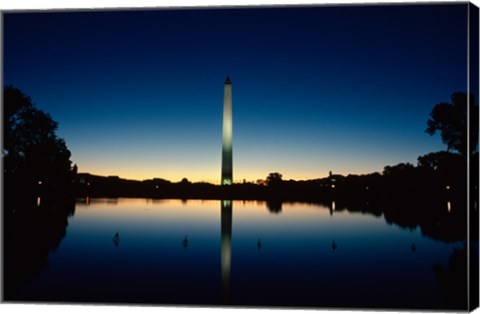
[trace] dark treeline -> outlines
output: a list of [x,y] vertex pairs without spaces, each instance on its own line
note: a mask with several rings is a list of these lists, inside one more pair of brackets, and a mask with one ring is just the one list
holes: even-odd
[[[193,183],[185,179],[179,182],[172,182],[162,179],[153,179],[141,181],[123,179],[116,176],[105,177],[86,173],[78,173],[71,188],[78,197],[147,197],[151,198],[210,199],[250,199],[265,200],[276,199],[282,201],[327,201],[343,199],[356,202],[373,200],[382,201],[402,200],[406,201],[437,198],[443,200],[466,199],[467,175],[467,168],[466,161],[458,154],[446,152],[438,152],[419,157],[417,166],[407,163],[403,163],[393,166],[386,166],[382,173],[374,173],[363,175],[339,175],[331,174],[327,177],[318,179],[297,181],[293,180],[283,180],[281,173],[272,173],[258,183],[244,183],[221,186],[203,182]],[[47,185],[40,185],[37,187],[39,194],[49,189]],[[478,153],[473,157],[478,159]]]

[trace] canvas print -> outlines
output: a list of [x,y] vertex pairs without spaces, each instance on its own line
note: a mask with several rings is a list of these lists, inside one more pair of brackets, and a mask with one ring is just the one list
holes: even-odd
[[478,7],[468,2],[415,4],[270,6],[113,9],[2,12],[3,28],[2,171],[3,303],[32,303],[97,304],[282,308],[470,311],[478,306],[478,206],[478,98]]

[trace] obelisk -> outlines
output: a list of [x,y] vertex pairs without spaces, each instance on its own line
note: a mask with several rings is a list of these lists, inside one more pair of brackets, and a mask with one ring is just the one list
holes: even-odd
[[222,164],[221,185],[231,185],[233,181],[233,177],[232,148],[232,88],[230,78],[227,76],[224,87],[224,95],[223,118],[222,148]]

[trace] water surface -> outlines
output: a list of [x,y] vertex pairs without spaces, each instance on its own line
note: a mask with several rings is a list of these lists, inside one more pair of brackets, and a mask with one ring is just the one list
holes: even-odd
[[48,265],[30,280],[17,289],[15,299],[20,300],[73,302],[236,305],[347,308],[351,307],[374,308],[409,308],[432,309],[464,308],[465,304],[449,295],[442,274],[448,273],[453,255],[463,249],[463,242],[442,242],[422,235],[420,228],[403,228],[395,224],[387,223],[383,216],[337,209],[334,204],[284,203],[276,206],[258,201],[116,199],[81,199],[75,203],[74,215],[69,216],[65,235],[59,245],[48,254]]

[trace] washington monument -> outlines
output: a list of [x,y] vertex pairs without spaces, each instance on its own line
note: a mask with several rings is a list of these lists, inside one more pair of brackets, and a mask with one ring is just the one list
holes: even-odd
[[222,148],[222,164],[221,185],[231,185],[233,181],[233,175],[232,152],[232,90],[230,78],[227,76],[224,87],[224,95],[223,118]]

